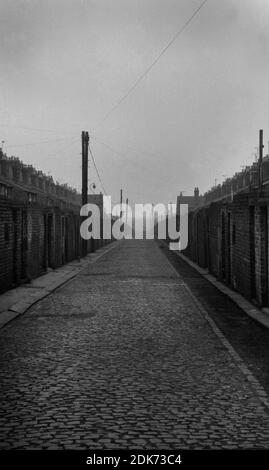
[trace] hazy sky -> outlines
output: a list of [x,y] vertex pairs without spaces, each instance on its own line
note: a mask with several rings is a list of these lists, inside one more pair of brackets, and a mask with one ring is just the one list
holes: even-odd
[[[14,155],[42,170],[49,173],[57,180],[80,189],[81,184],[80,143],[81,130],[85,129],[93,136],[92,149],[107,193],[118,200],[120,186],[132,202],[151,202],[175,200],[180,191],[190,194],[197,185],[203,193],[214,184],[215,178],[220,182],[252,161],[258,140],[258,129],[263,128],[265,133],[266,153],[269,136],[269,0],[209,0],[181,35],[129,97],[102,123],[104,116],[141,75],[200,4],[200,0],[0,0],[0,140],[5,140],[4,148],[8,155]],[[94,169],[90,164],[90,180],[100,188]]]

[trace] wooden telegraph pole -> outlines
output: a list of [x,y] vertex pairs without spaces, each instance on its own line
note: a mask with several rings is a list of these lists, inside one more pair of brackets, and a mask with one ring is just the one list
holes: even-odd
[[[89,140],[89,136],[88,132],[84,131],[82,131],[82,183],[82,205],[84,205],[88,203],[88,152]],[[87,252],[87,240],[82,239],[82,256],[86,256]]]
[[126,224],[128,221],[128,205],[129,201],[127,197],[126,199]]
[[124,190],[120,189],[120,217],[122,217],[122,210],[123,196],[123,191]]
[[83,131],[82,134],[82,205],[87,204],[88,200],[88,154],[89,136],[88,132]]
[[263,175],[263,146],[264,148],[263,141],[263,130],[260,130],[259,133],[259,161],[258,165],[259,173],[259,189],[260,193],[262,191]]

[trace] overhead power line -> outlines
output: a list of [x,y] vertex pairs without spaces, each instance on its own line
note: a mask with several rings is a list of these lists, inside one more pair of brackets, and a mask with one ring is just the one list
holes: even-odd
[[92,160],[93,164],[95,168],[96,172],[98,178],[102,189],[105,195],[107,195],[106,191],[102,182],[99,171],[96,164],[93,154],[89,145],[89,150]]
[[104,142],[99,140],[99,139],[97,140],[94,136],[94,140],[98,143],[102,145],[112,152],[118,155],[123,158],[127,157],[126,156],[125,154],[124,156],[124,153],[119,151],[112,147],[108,144]]
[[7,141],[6,146],[8,149],[10,148],[25,147],[37,145],[42,144],[48,144],[60,142],[65,142],[68,140],[73,140],[74,142],[74,137],[73,137],[69,139],[64,138],[51,140],[44,141],[30,142],[32,143],[19,144],[9,145]]
[[68,145],[63,147],[55,153],[55,152],[52,154],[47,155],[48,158],[54,157],[58,157],[61,156],[62,152],[68,149],[74,144],[79,142],[81,140],[77,138],[75,140],[73,137],[73,140]]
[[[163,158],[163,157],[159,155],[152,152],[147,151],[132,147],[125,145],[125,148],[128,149],[134,153],[138,154],[139,155],[143,155],[152,157],[157,158]],[[123,151],[119,151],[107,143],[103,141],[101,141],[98,137],[98,139],[94,136],[91,137],[98,143],[106,147],[113,152],[125,158],[126,155],[123,155]]]
[[[161,178],[158,174],[158,176],[152,175],[152,173],[150,170],[150,168],[142,164],[136,160],[136,162],[132,158],[128,163],[137,168],[141,168],[144,172],[145,173],[150,174],[150,177],[154,176],[152,177],[157,181],[161,182]],[[102,141],[98,140],[94,137],[94,139],[97,143],[102,145],[110,151],[121,158],[122,158],[126,161],[126,154],[123,153],[123,151],[120,151],[112,147],[108,144]],[[143,152],[137,150],[136,152],[142,154],[143,154]]]
[[25,130],[43,132],[47,132],[59,134],[69,134],[67,135],[77,134],[77,132],[65,130],[50,129],[44,128],[37,128],[26,126],[2,124],[0,124],[0,128],[22,129]]
[[176,33],[155,59],[140,76],[136,81],[129,89],[120,99],[105,115],[101,121],[100,124],[106,120],[121,104],[134,90],[138,85],[147,75],[165,53],[170,47],[184,31],[208,0],[204,0],[180,29]]

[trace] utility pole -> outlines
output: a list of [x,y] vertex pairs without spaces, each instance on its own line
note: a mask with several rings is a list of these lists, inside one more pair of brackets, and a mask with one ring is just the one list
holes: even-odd
[[[89,140],[89,136],[88,132],[84,131],[82,131],[82,183],[82,205],[84,205],[88,203],[88,152]],[[82,256],[85,256],[87,253],[87,240],[82,239]]]
[[258,163],[259,175],[259,189],[260,193],[262,191],[263,175],[263,147],[264,149],[263,140],[263,131],[262,128],[259,132],[259,159]]
[[120,219],[122,216],[122,207],[123,195],[123,191],[124,190],[120,189]]
[[127,197],[126,200],[126,224],[128,220],[128,203],[129,201]]
[[88,132],[83,131],[82,134],[82,205],[87,204],[88,200],[88,154],[89,136]]

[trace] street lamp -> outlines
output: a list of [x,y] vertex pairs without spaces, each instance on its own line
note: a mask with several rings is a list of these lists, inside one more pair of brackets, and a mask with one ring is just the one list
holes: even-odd
[[96,186],[94,182],[90,184],[89,187],[94,194],[94,190],[96,189]]

